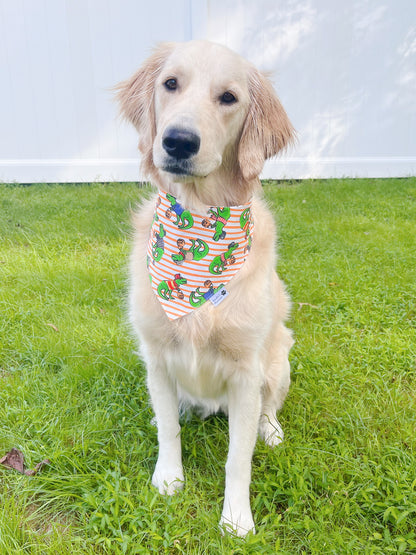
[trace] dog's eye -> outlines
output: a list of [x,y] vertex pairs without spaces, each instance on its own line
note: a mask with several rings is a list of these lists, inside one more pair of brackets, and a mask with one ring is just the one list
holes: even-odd
[[227,91],[220,96],[220,99],[221,103],[226,104],[232,104],[236,102],[237,102],[237,98],[231,92]]
[[164,84],[165,88],[172,91],[177,89],[177,80],[174,78],[169,78]]

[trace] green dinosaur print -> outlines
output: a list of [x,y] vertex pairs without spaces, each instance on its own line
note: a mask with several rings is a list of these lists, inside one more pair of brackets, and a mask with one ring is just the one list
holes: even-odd
[[189,229],[193,227],[194,223],[193,217],[189,211],[184,209],[174,196],[168,193],[166,195],[167,200],[171,203],[171,207],[166,210],[166,216],[169,220],[171,216],[176,216],[176,221],[173,223],[180,229]]
[[192,291],[189,298],[189,302],[192,307],[196,308],[202,305],[208,300],[218,291],[225,286],[221,284],[215,288],[210,280],[206,280],[204,283],[204,288],[207,289],[204,294],[198,286],[196,290]]
[[154,261],[156,262],[160,261],[163,255],[164,251],[164,238],[166,234],[162,223],[159,226],[159,232],[154,231],[153,235],[155,241],[152,245],[152,256]]
[[240,225],[241,229],[245,231],[247,236],[249,235],[249,228],[251,213],[250,208],[246,208],[242,213],[240,217]]
[[213,236],[213,241],[218,241],[225,238],[226,234],[224,228],[231,215],[231,211],[229,207],[219,208],[219,207],[215,210],[210,207],[210,219],[207,218],[203,219],[202,224],[205,228],[215,228],[215,232]]
[[228,245],[228,250],[220,255],[214,257],[209,267],[209,272],[216,275],[220,275],[225,270],[226,266],[230,265],[235,263],[235,258],[232,253],[238,248],[239,244],[234,242],[233,242]]
[[165,280],[161,281],[157,289],[158,295],[162,298],[166,300],[172,300],[174,297],[174,292],[179,299],[183,299],[185,294],[180,290],[180,286],[186,284],[187,282],[186,278],[183,278],[180,274],[176,274],[172,280]]
[[177,240],[178,250],[179,250],[178,254],[173,254],[171,257],[176,264],[181,265],[187,260],[192,261],[198,261],[204,258],[209,252],[209,247],[207,243],[201,239],[191,239],[191,246],[189,249],[185,249],[185,240],[180,238]]

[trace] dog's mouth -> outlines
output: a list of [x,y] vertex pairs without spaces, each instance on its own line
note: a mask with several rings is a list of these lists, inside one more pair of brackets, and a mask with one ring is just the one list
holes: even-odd
[[198,171],[192,163],[188,160],[168,160],[162,165],[160,169],[165,172],[170,174],[175,177],[175,179],[180,181],[189,179],[190,178],[206,178],[209,172],[203,171]]
[[168,160],[162,167],[161,169],[166,172],[170,173],[176,176],[180,176],[187,177],[195,175],[193,171],[192,164],[188,160]]

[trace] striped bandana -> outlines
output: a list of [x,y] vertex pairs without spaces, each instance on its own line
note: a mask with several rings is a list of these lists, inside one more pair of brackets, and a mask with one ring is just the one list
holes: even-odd
[[183,207],[173,195],[159,190],[153,223],[150,234],[147,252],[148,267],[153,290],[170,320],[174,320],[189,313],[209,300],[215,307],[227,296],[226,285],[236,274],[245,262],[251,247],[254,225],[251,212],[251,203],[232,207],[209,207],[202,213],[191,212]]

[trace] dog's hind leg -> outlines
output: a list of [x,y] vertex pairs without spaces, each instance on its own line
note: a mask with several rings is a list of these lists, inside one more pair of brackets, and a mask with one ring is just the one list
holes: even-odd
[[275,413],[281,409],[289,388],[290,382],[290,366],[288,358],[289,351],[293,343],[291,332],[280,323],[276,330],[273,342],[268,355],[268,362],[265,369],[265,382],[263,388],[263,402],[259,426],[259,435],[269,446],[275,446],[282,442],[284,435],[280,424]]

